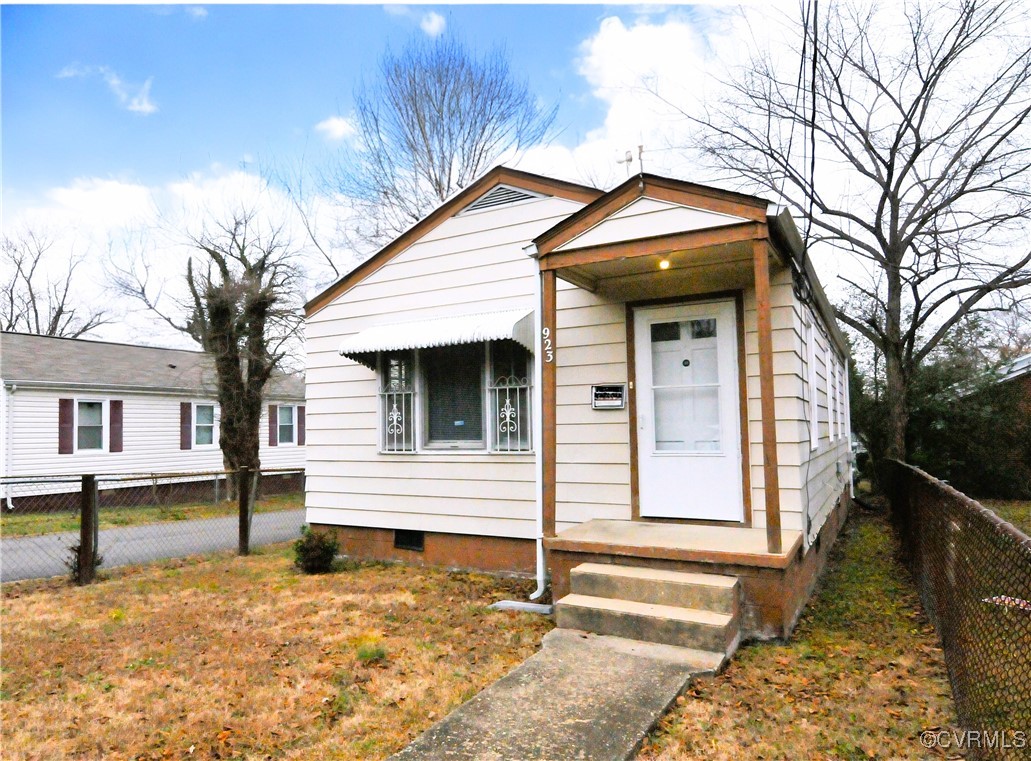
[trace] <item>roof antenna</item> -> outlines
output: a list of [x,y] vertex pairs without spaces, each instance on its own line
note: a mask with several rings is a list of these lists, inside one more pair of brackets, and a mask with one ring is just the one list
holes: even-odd
[[625,164],[627,171],[627,177],[629,177],[631,172],[631,167],[633,160],[632,152],[628,149],[625,154],[625,158],[621,160],[617,160],[616,164]]

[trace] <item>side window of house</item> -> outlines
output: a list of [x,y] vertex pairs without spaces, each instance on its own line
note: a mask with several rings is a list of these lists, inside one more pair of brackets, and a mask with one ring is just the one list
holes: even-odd
[[401,352],[382,352],[379,360],[381,421],[380,426],[381,450],[388,452],[412,452],[417,450],[417,444],[428,449],[462,449],[504,451],[529,451],[532,447],[531,422],[531,365],[529,351],[514,341],[499,341],[489,343],[467,344]]
[[197,446],[209,446],[214,444],[215,440],[214,434],[215,412],[215,408],[213,404],[196,404],[194,407],[194,444]]
[[414,377],[414,351],[384,352],[380,357],[380,374],[381,446],[384,452],[410,452],[415,450]]
[[295,443],[295,415],[296,407],[291,405],[280,405],[278,408],[278,442],[280,445],[285,444],[291,444]]
[[80,451],[87,450],[104,450],[103,402],[97,401],[77,401],[76,431],[76,449]]

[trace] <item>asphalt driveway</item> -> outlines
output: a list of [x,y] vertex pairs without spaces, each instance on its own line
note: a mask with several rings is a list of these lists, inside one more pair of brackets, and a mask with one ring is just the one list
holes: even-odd
[[[103,559],[101,569],[236,548],[238,541],[238,521],[236,516],[225,517],[158,523],[132,527],[106,529],[99,532],[99,551]],[[64,532],[30,537],[0,538],[0,581],[4,582],[61,575],[69,572],[66,562],[71,556],[70,548],[78,543],[78,532]],[[260,513],[253,516],[251,532],[251,547],[296,539],[305,518],[305,510],[295,510]]]

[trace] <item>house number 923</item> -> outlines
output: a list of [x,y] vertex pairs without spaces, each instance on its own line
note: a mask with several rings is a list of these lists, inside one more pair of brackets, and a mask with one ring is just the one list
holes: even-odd
[[542,329],[543,348],[544,360],[547,363],[552,363],[554,360],[554,351],[551,336],[551,332],[550,328],[546,327]]

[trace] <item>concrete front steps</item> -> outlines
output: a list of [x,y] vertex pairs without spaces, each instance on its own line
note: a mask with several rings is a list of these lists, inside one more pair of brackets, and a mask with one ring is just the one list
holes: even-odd
[[713,671],[717,671],[736,649],[740,639],[739,582],[735,577],[610,564],[584,563],[572,569],[570,576],[570,593],[555,604],[556,620],[559,627],[634,640],[675,646],[694,650],[697,658]]

